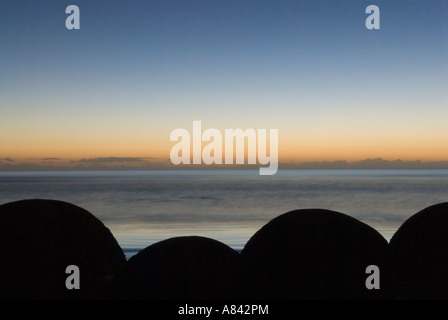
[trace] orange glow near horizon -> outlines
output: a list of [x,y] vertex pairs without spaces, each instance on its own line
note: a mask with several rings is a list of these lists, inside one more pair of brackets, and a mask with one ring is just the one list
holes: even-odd
[[[176,119],[149,119],[143,116],[139,118],[125,119],[115,118],[106,120],[95,118],[77,119],[49,118],[42,122],[35,122],[32,117],[25,117],[20,121],[11,118],[0,126],[0,158],[8,157],[18,159],[55,157],[65,159],[77,159],[103,157],[151,157],[161,159],[169,159],[171,149],[176,143],[169,140],[170,132],[176,128],[183,127],[192,134],[192,121]],[[394,124],[382,123],[382,127],[377,127],[374,120],[368,123],[348,122],[344,124],[331,121],[323,121],[317,126],[315,122],[298,119],[299,123],[281,123],[272,119],[279,131],[279,162],[300,162],[345,160],[350,162],[379,157],[389,161],[399,159],[409,161],[419,160],[424,161],[448,161],[448,136],[442,135],[445,125],[442,119],[436,119],[432,125],[419,128],[412,123],[401,123],[399,131]],[[216,128],[224,133],[224,123],[217,121],[203,121],[202,131],[208,128]],[[242,118],[235,124],[235,128],[249,128],[241,124],[246,122],[256,128],[253,122]],[[264,121],[258,125],[270,129]],[[203,147],[209,142],[202,142]]]
[[[96,114],[75,113],[68,115],[61,111],[40,115],[37,108],[31,114],[4,114],[0,128],[0,158],[26,159],[33,158],[47,158],[78,159],[104,157],[150,157],[166,160],[170,158],[170,150],[176,143],[169,140],[171,131],[177,128],[184,128],[192,134],[192,121],[202,119],[202,132],[209,128],[216,128],[224,135],[225,128],[252,128],[279,129],[279,162],[295,162],[332,161],[343,160],[351,162],[372,158],[381,158],[386,160],[423,161],[448,161],[448,137],[445,133],[446,127],[444,117],[435,117],[429,114],[426,118],[406,117],[387,117],[381,114],[340,114],[328,115],[306,114],[288,117],[275,113],[269,118],[265,113],[256,118],[250,113],[243,113],[232,121],[223,115],[189,113],[185,110],[178,114],[168,113],[158,117],[145,110],[138,113],[127,112],[124,108],[110,113]],[[203,147],[209,142],[202,142]]]
[[[162,159],[169,159],[170,150],[176,143],[169,141],[169,134],[158,132],[158,134],[143,133],[139,135],[121,135],[113,132],[92,134],[94,132],[87,132],[83,134],[50,134],[43,132],[27,132],[17,133],[12,137],[4,138],[0,140],[2,147],[0,151],[0,158],[9,157],[19,159],[55,157],[65,159],[74,159],[104,157],[152,157]],[[448,138],[413,137],[405,139],[397,136],[385,137],[360,136],[354,137],[338,136],[334,135],[316,137],[296,138],[292,135],[285,137],[279,132],[279,162],[337,161],[335,160],[357,161],[369,158],[382,158],[386,160],[400,160],[444,161],[448,160],[448,142]],[[209,142],[203,142],[203,147]]]

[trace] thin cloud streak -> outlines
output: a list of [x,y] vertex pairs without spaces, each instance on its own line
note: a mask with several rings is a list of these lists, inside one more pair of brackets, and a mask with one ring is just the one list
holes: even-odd
[[[209,166],[203,165],[182,165],[176,166],[171,163],[169,159],[164,159],[148,157],[102,157],[98,158],[94,158],[75,160],[67,160],[56,158],[45,158],[39,161],[34,160],[30,162],[25,161],[23,162],[11,160],[0,159],[0,170],[4,171],[25,170],[125,170],[170,169],[228,169],[257,168],[259,165],[213,165]],[[430,168],[448,168],[448,161],[423,161],[419,160],[407,161],[399,159],[393,160],[387,160],[380,158],[368,159],[353,162],[349,162],[345,160],[331,161],[300,162],[296,161],[286,162],[279,162],[279,169],[293,169],[291,168],[304,169],[365,169],[370,168],[377,169],[384,169],[389,168],[393,169]],[[57,164],[50,160],[43,160],[45,159],[58,159]]]

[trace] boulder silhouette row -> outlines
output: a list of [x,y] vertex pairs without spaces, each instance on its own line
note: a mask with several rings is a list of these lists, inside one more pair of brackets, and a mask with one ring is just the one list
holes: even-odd
[[[0,205],[0,299],[175,299],[186,300],[209,299],[448,299],[448,202],[431,206],[414,215],[403,224],[388,243],[375,229],[345,214],[321,209],[307,209],[291,211],[273,219],[253,235],[240,254],[226,245],[212,239],[194,236],[173,238],[151,245],[126,261],[123,251],[111,233],[102,222],[85,210],[69,203],[51,200],[25,200]],[[368,289],[366,284],[368,265],[376,265],[380,271],[380,289]],[[72,275],[66,269],[70,264],[79,267],[79,288],[67,288],[67,279]]]

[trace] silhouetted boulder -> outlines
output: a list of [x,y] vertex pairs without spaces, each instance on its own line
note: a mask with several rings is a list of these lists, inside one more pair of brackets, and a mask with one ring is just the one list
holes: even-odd
[[[309,209],[292,211],[275,218],[263,227],[248,241],[241,254],[246,282],[246,298],[255,299],[371,299],[388,297],[387,283],[384,279],[386,266],[387,242],[377,231],[365,224],[353,218],[343,214],[331,211],[318,209]],[[380,268],[380,290],[368,290],[365,284],[367,277],[371,274],[366,274],[366,267],[373,264]]]
[[[122,250],[109,230],[96,218],[86,210],[65,202],[48,200],[25,200],[6,204],[0,206],[0,299],[87,299],[106,298],[110,296],[110,281],[117,270],[126,262]],[[66,268],[70,265],[76,265],[80,272],[80,289],[67,290],[66,279],[73,273],[66,274]]]
[[390,244],[395,283],[396,288],[395,295],[397,299],[448,299],[448,203],[443,203],[428,207],[409,218],[398,230],[391,239]]
[[239,254],[229,247],[215,240],[201,237],[192,236],[173,238],[159,242],[146,248],[130,259],[123,270],[114,279],[113,286],[116,298],[123,299],[229,299],[238,297],[238,290]]

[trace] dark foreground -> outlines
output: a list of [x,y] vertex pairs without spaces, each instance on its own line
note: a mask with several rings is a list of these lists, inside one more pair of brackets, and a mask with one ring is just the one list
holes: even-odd
[[226,300],[329,299],[448,299],[448,203],[443,203],[429,207],[414,215],[401,226],[389,243],[373,228],[347,215],[329,210],[315,209],[298,210],[286,213],[272,220],[253,235],[240,254],[226,245],[213,239],[192,236],[172,238],[149,246],[127,261],[122,250],[109,230],[96,218],[86,210],[65,202],[46,200],[26,200],[0,205],[0,299],[127,299]]

